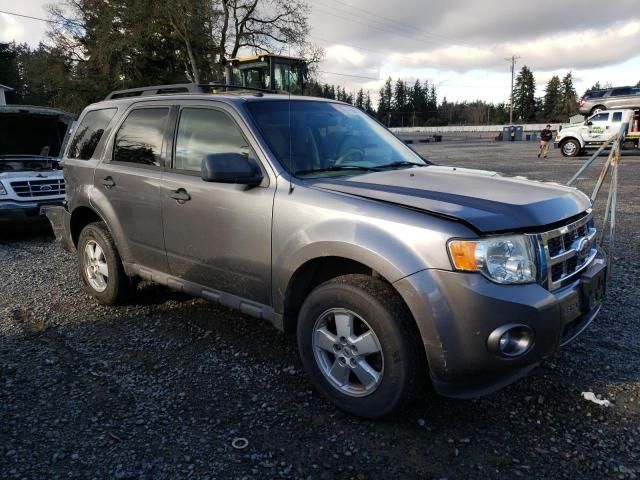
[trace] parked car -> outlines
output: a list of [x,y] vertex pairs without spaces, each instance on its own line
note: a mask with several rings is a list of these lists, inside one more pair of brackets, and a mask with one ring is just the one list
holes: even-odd
[[638,148],[640,137],[640,110],[628,110],[620,110],[602,111],[590,116],[584,123],[560,127],[554,142],[555,147],[560,149],[563,156],[574,157],[588,149],[597,148],[620,131],[623,124],[628,125],[625,129],[625,143],[633,148]]
[[[153,95],[104,101],[88,106],[80,117],[77,132],[64,155],[67,205],[46,210],[59,240],[68,250],[77,252],[80,277],[90,295],[106,305],[122,302],[132,290],[131,278],[142,277],[269,321],[285,332],[296,333],[302,363],[318,390],[346,412],[366,417],[380,417],[409,404],[427,376],[440,394],[464,399],[492,392],[518,379],[581,333],[598,314],[605,287],[606,263],[594,240],[596,233],[589,198],[574,188],[501,176],[497,173],[432,165],[406,146],[384,127],[355,107],[331,100],[245,92],[232,94]],[[84,130],[102,133],[87,137]]]
[[596,90],[587,90],[579,102],[579,113],[586,115],[592,115],[600,111],[616,109],[636,109],[640,108],[640,86],[625,86]]
[[41,207],[62,204],[65,193],[65,185],[58,158],[67,130],[73,119],[71,115],[61,111],[48,108],[17,105],[0,106],[0,225],[12,223],[44,219],[40,214]]

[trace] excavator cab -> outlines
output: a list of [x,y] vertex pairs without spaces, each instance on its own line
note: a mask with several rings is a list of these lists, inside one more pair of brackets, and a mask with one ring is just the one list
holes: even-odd
[[299,58],[267,54],[250,57],[229,59],[227,65],[227,76],[226,83],[230,85],[252,88],[271,90],[299,95],[303,93],[304,80],[307,72],[307,66],[305,61]]

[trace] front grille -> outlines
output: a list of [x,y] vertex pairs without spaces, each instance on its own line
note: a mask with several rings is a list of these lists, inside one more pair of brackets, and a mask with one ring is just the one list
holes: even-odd
[[585,216],[570,224],[549,231],[534,235],[542,248],[542,256],[540,260],[540,282],[551,291],[560,288],[574,279],[576,275],[589,265],[597,253],[595,242],[596,231],[591,211]]
[[11,187],[18,197],[41,197],[59,195],[65,195],[65,184],[63,179],[37,179],[39,180],[18,181],[10,182]]

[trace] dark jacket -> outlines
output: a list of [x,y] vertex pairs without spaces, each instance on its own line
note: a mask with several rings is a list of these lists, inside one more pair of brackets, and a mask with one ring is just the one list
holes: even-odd
[[546,129],[543,129],[540,135],[541,140],[547,141],[551,141],[553,137],[553,133],[550,129],[544,128]]

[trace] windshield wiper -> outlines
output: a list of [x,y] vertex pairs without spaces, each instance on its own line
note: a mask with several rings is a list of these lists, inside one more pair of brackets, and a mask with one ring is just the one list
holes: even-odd
[[300,170],[295,172],[295,175],[327,172],[338,171],[346,171],[350,170],[365,171],[374,172],[378,170],[378,167],[366,167],[358,165],[334,165],[329,167],[316,169]]
[[423,164],[406,161],[396,161],[388,164],[377,166],[376,165],[375,170],[382,170],[392,168],[406,167],[410,167],[414,166],[421,167],[427,166],[427,164]]

